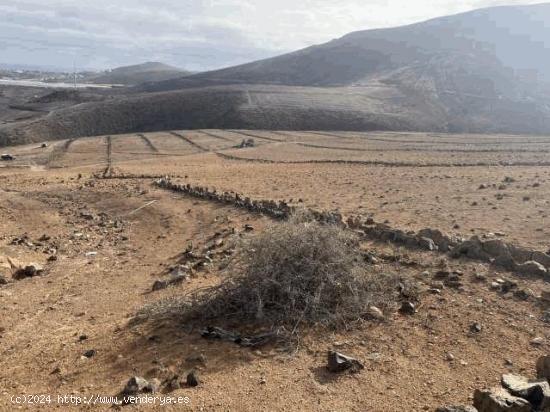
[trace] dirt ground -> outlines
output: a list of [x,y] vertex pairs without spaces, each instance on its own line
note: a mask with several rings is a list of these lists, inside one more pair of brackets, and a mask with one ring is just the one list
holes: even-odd
[[[115,396],[131,376],[160,377],[167,370],[187,370],[196,367],[202,383],[196,387],[183,387],[163,396],[188,397],[188,404],[127,406],[128,410],[279,411],[423,411],[450,404],[470,404],[475,389],[498,384],[501,374],[511,371],[533,376],[535,359],[549,351],[549,326],[541,320],[542,308],[535,297],[526,300],[492,290],[490,283],[498,278],[515,280],[519,288],[537,296],[549,286],[541,279],[524,278],[483,263],[465,259],[453,260],[440,253],[415,251],[366,239],[361,246],[379,257],[372,271],[398,274],[421,284],[421,302],[414,316],[392,313],[384,323],[367,321],[344,333],[318,329],[304,331],[298,350],[290,353],[272,345],[253,350],[227,342],[203,340],[197,328],[156,312],[143,322],[135,322],[136,314],[151,306],[222,280],[221,261],[215,260],[183,284],[152,292],[152,285],[177,264],[190,243],[199,251],[216,239],[235,239],[261,232],[266,225],[278,224],[267,217],[237,208],[166,191],[151,185],[155,176],[169,175],[177,181],[224,191],[233,191],[255,199],[285,200],[291,204],[366,216],[400,229],[437,228],[448,234],[502,238],[509,242],[546,252],[550,248],[548,214],[550,199],[550,138],[521,136],[432,135],[415,133],[329,133],[204,130],[93,137],[51,143],[45,148],[32,145],[1,149],[16,156],[16,161],[0,162],[0,254],[24,263],[35,262],[44,267],[43,275],[12,281],[0,286],[0,410],[111,410],[111,405],[74,405],[58,403],[58,395]],[[327,349],[335,349],[361,360],[366,368],[358,374],[333,375],[325,370]],[[427,291],[443,261],[462,275],[463,289],[444,288],[439,294]],[[38,405],[14,404],[15,395],[51,394],[51,402]],[[234,148],[245,138],[254,138],[254,148]],[[99,179],[109,168],[113,176],[135,176],[127,179]],[[480,333],[472,333],[469,327],[476,322],[483,326]],[[198,366],[189,363],[200,354],[206,360]],[[544,341],[537,346],[530,342],[538,336]],[[253,225],[254,231],[246,232],[243,225]]]

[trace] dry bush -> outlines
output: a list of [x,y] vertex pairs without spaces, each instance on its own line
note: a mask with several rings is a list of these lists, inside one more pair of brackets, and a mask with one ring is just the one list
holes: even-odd
[[371,304],[383,309],[396,301],[398,278],[370,273],[360,252],[358,239],[353,233],[334,225],[325,225],[297,215],[288,221],[274,225],[245,242],[240,249],[238,264],[234,263],[231,268],[236,273],[217,286],[197,291],[188,297],[183,315],[186,320],[233,320],[276,327],[283,326],[295,330],[300,323],[311,325],[321,324],[330,327],[338,328],[345,327],[351,322],[364,318]]

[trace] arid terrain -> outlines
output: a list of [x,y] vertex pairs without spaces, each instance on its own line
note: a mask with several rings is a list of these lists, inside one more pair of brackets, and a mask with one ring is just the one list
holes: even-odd
[[[126,406],[130,410],[277,411],[432,411],[441,405],[471,405],[475,389],[498,386],[502,374],[512,372],[534,378],[536,360],[549,352],[548,273],[550,245],[550,137],[540,136],[370,132],[312,132],[232,130],[175,130],[162,132],[89,137],[2,148],[16,159],[0,162],[0,273],[6,281],[0,284],[0,410],[51,410],[111,410],[111,405],[59,405],[56,395],[115,396],[132,376],[162,380],[195,369],[201,380],[197,387],[182,385],[163,389],[165,396],[189,397],[188,405]],[[418,286],[414,314],[390,309],[382,320],[368,319],[345,330],[301,327],[299,344],[291,350],[272,343],[255,349],[201,337],[201,327],[228,326],[209,323],[200,326],[183,323],[168,310],[171,299],[205,286],[216,285],[229,275],[224,269],[224,258],[239,239],[253,237],[279,222],[268,207],[251,206],[256,201],[268,201],[342,215],[348,229],[361,234],[361,248],[369,257],[369,270],[375,275],[393,274]],[[327,350],[336,350],[359,360],[365,367],[358,373],[331,374],[326,368]],[[157,281],[169,282],[170,274],[189,258],[191,249],[199,260],[187,278],[171,286],[152,288]],[[13,395],[52,394],[54,402],[38,405],[12,404]],[[511,263],[492,253],[488,245],[508,250],[522,246]],[[12,277],[16,265],[36,267],[38,273]],[[475,235],[485,252],[474,253],[465,241]],[[448,252],[435,234],[437,230],[455,242]],[[246,333],[248,325],[232,324],[234,330]],[[251,147],[237,148],[245,139],[254,139]],[[251,201],[233,203],[236,194]]]

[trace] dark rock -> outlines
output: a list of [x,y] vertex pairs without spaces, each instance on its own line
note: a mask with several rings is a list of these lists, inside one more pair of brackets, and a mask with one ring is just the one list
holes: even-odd
[[399,310],[400,313],[408,315],[413,315],[416,311],[415,305],[411,302],[410,302],[406,301],[408,302],[403,302]]
[[17,280],[18,280],[39,275],[43,273],[43,267],[35,263],[31,263],[31,264],[19,269],[13,274],[13,278]]
[[447,279],[451,274],[452,273],[448,270],[442,269],[444,270],[439,270],[433,275],[434,279]]
[[475,333],[480,333],[482,330],[483,329],[481,324],[477,322],[475,322],[470,325],[470,332]]
[[87,357],[85,358],[90,358],[96,355],[97,351],[94,349],[90,349],[92,350],[86,350],[88,351],[84,352],[83,356]]
[[168,281],[164,280],[156,280],[153,285],[152,287],[152,291],[156,291],[160,290],[165,289],[168,287]]
[[514,292],[514,297],[515,297],[520,300],[526,301],[535,297],[535,295],[533,291],[529,289],[519,289]]
[[524,399],[530,402],[536,409],[545,411],[550,410],[550,385],[546,379],[530,382],[523,376],[511,374],[504,374],[501,380],[502,386],[508,390],[513,395]]
[[536,363],[536,367],[537,375],[538,378],[543,378],[550,382],[550,355],[544,355],[539,358]]
[[196,371],[192,371],[187,374],[186,381],[187,385],[191,387],[195,387],[199,385],[200,383],[200,381],[198,375]]
[[480,412],[531,412],[532,410],[531,404],[526,400],[522,398],[513,396],[504,389],[502,388],[491,388],[493,389],[476,390],[474,393],[473,405]]
[[245,231],[250,232],[248,231],[253,231],[254,229],[254,227],[249,224],[245,224],[243,227]]
[[517,288],[517,282],[507,279],[500,284],[502,293],[507,293]]
[[335,373],[342,372],[346,370],[349,370],[354,373],[364,368],[363,364],[357,360],[351,357],[347,356],[335,351],[328,351],[327,364],[327,369],[331,372]]
[[7,278],[4,275],[0,274],[0,285],[6,285],[8,282]]

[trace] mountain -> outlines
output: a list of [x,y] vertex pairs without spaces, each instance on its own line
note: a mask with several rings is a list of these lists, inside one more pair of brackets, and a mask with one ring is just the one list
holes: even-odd
[[91,134],[186,128],[230,128],[336,130],[396,130],[453,132],[550,134],[550,3],[525,6],[506,6],[487,8],[400,27],[353,32],[338,39],[291,53],[238,66],[155,82],[148,82],[132,88],[132,94],[111,99],[106,103],[86,103],[74,109],[63,109],[40,119],[0,128],[0,141],[32,140],[38,135],[46,137],[71,137]]
[[[201,73],[184,79],[175,79],[148,86],[144,89],[160,91],[207,84],[252,83],[296,85],[304,86],[367,85],[374,80],[394,81],[397,74],[403,81],[403,71],[420,78],[443,81],[447,80],[445,87],[455,86],[451,81],[459,81],[458,77],[476,78],[490,88],[501,88],[504,82],[514,80],[535,80],[550,81],[550,3],[527,6],[505,6],[482,9],[395,28],[358,31],[321,45],[314,46],[295,52],[272,58],[215,71]],[[434,79],[443,75],[451,75],[451,79]]]
[[158,82],[181,77],[191,74],[191,73],[181,69],[158,62],[148,62],[136,65],[119,67],[112,70],[103,72],[97,75],[91,76],[87,81],[98,84],[109,84],[136,85],[147,82]]

